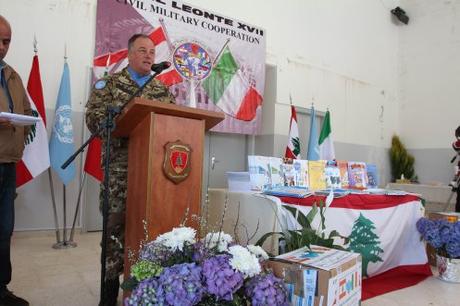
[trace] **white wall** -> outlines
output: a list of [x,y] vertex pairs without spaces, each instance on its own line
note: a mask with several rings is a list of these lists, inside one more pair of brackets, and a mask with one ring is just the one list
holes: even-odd
[[408,147],[414,149],[427,149],[450,148],[454,138],[454,131],[460,124],[460,1],[426,1],[404,0],[401,2],[411,19],[409,26],[401,27],[401,64],[400,77],[401,99],[400,107],[401,123],[401,134]]
[[460,1],[426,1],[404,0],[400,3],[411,18],[408,26],[400,27],[401,64],[399,73],[400,93],[400,133],[403,141],[415,158],[415,169],[421,182],[440,182],[446,184],[452,179],[454,172],[450,160],[455,154],[451,146],[455,138],[453,133],[460,123]]

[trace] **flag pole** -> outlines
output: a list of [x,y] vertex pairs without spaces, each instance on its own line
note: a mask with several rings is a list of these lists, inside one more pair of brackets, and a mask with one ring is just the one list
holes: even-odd
[[[78,193],[77,203],[74,216],[73,222],[70,234],[69,242],[75,243],[73,241],[73,240],[75,229],[76,221],[79,210],[80,205],[81,201],[81,197],[82,193],[86,180],[86,174],[84,171],[82,182],[79,189],[79,195]],[[76,242],[75,245],[76,247]]]
[[169,36],[165,25],[164,22],[163,18],[160,18],[159,20],[161,28],[162,27],[169,50],[171,53],[173,50],[173,46],[169,38]]
[[62,249],[73,248],[77,246],[74,242],[67,240],[67,230],[66,213],[67,209],[66,208],[66,186],[67,185],[63,184],[63,241],[54,245],[53,246],[54,249]]
[[[52,177],[51,170],[52,169],[48,168],[48,172],[50,188],[52,200],[53,211],[55,227],[56,240],[56,244],[60,243],[61,242],[59,228],[57,212],[55,197],[54,188]],[[34,54],[37,55],[38,53],[38,41],[36,35],[36,33],[34,33],[34,37],[33,44]]]
[[[67,208],[66,197],[66,186],[63,182],[63,241],[54,245],[53,244],[53,248],[58,249],[62,249],[73,248],[77,246],[73,241],[68,241],[67,238],[67,233],[66,212]],[[67,63],[67,46],[65,42],[64,51],[64,62]]]
[[[48,168],[48,172],[50,187],[52,200],[53,208],[53,212],[55,225],[56,239],[56,244],[58,244],[61,242],[59,229],[57,213],[56,205],[55,196],[54,190],[52,177],[51,170],[52,169]],[[53,247],[54,249],[54,244]]]

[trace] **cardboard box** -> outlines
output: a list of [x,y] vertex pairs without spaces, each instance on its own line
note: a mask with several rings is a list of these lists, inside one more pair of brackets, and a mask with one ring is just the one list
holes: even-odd
[[[428,214],[428,218],[432,220],[435,220],[444,219],[450,222],[455,222],[459,221],[460,217],[460,213],[452,212],[432,212]],[[427,244],[426,245],[426,250],[429,264],[432,266],[436,266],[436,249],[431,246]]]
[[352,253],[318,246],[311,246],[311,250],[305,247],[276,257],[267,263],[277,277],[283,278],[288,288],[289,296],[291,305],[322,305],[326,306],[333,305],[359,305],[361,298],[361,284],[362,280],[361,255],[356,253]]

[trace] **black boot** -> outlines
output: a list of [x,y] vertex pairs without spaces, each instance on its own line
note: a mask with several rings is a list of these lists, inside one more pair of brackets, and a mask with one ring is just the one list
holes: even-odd
[[1,292],[0,293],[0,306],[29,306],[29,303],[25,300],[15,295],[10,291],[6,289]]
[[105,292],[103,301],[100,301],[99,306],[115,306],[117,305],[117,301],[119,290],[119,280],[118,278],[116,279],[107,279],[105,282]]

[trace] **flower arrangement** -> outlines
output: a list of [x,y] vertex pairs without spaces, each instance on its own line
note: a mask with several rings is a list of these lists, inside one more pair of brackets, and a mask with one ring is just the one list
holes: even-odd
[[430,245],[435,249],[437,254],[444,257],[454,259],[460,259],[460,222],[453,223],[443,219],[436,220],[432,220],[425,218],[420,218],[416,224],[417,229],[421,234],[421,238],[425,240]]
[[142,246],[137,261],[132,265],[130,278],[122,284],[123,289],[132,290],[131,295],[123,301],[125,306],[134,305],[277,305],[288,305],[287,294],[283,281],[275,276],[270,272],[263,269],[263,261],[269,257],[262,248],[254,245],[242,246],[234,243],[231,236],[222,232],[215,232],[207,234],[203,239],[198,240],[194,229],[187,227],[180,227],[159,236],[153,241],[147,243]]

